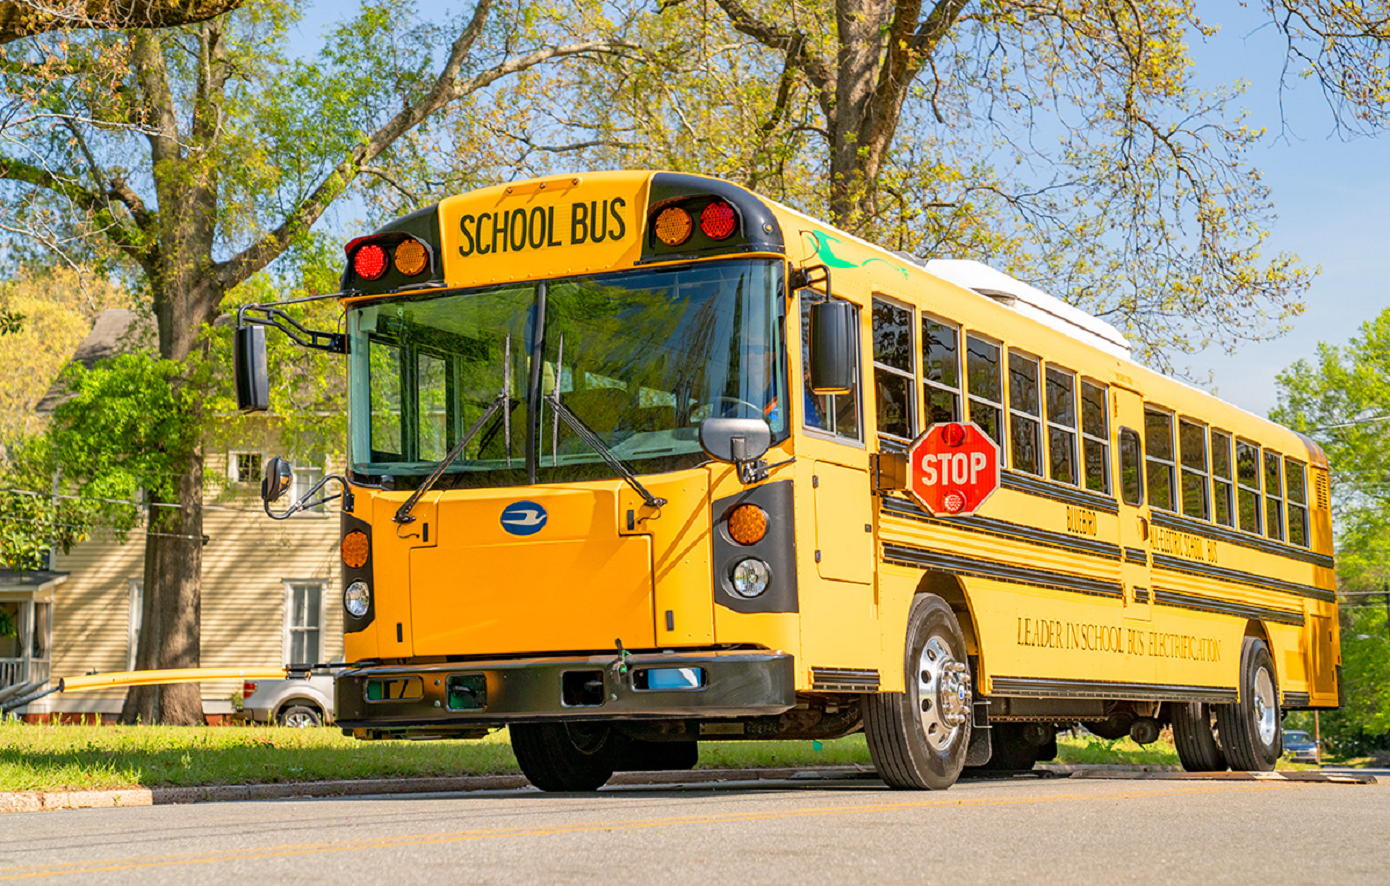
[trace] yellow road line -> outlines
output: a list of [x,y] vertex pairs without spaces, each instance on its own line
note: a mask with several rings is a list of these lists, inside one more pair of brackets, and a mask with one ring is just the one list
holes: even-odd
[[848,815],[925,808],[976,808],[1062,802],[1123,800],[1197,794],[1221,794],[1298,789],[1302,784],[1265,782],[1246,785],[1196,786],[1166,790],[1138,791],[1100,795],[1086,794],[1060,794],[1041,797],[950,799],[890,802],[844,807],[813,807],[805,809],[722,813],[655,819],[647,818],[528,828],[496,828],[378,838],[358,841],[293,844],[204,855],[169,855],[54,863],[46,865],[0,868],[0,880],[10,880],[249,860],[463,842],[514,837],[556,836],[599,831],[636,830],[663,827]]

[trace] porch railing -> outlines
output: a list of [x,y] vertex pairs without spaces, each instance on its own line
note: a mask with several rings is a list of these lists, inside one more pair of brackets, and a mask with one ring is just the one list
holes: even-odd
[[7,686],[33,681],[48,679],[50,672],[49,662],[18,659],[0,659],[0,688]]

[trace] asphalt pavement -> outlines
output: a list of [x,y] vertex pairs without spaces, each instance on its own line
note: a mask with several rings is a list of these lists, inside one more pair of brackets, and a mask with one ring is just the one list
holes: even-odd
[[202,881],[274,883],[505,884],[727,882],[744,884],[989,883],[1339,884],[1389,883],[1390,786],[1376,785],[1224,780],[1027,777],[966,780],[944,793],[897,792],[862,776],[707,784],[609,787],[595,794],[547,795],[528,788],[489,792],[266,801],[21,813],[0,818],[0,881],[38,878],[63,882],[169,884]]

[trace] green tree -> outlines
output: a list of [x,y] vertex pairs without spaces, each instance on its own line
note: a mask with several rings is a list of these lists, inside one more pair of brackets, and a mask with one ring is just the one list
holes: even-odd
[[1337,751],[1356,752],[1390,748],[1390,609],[1381,595],[1390,588],[1390,457],[1385,450],[1386,431],[1390,428],[1390,307],[1364,325],[1346,345],[1320,344],[1314,361],[1300,360],[1278,375],[1279,404],[1270,417],[1313,438],[1324,449],[1331,465],[1333,517],[1337,538],[1337,574],[1341,607],[1344,704],[1342,710],[1323,719],[1323,729]]
[[[581,107],[562,119],[567,126],[602,120],[588,150],[603,163],[668,167],[720,174],[764,191],[882,244],[929,257],[978,258],[1003,267],[1122,327],[1147,359],[1164,368],[1174,353],[1279,334],[1299,311],[1310,272],[1289,254],[1269,255],[1263,245],[1275,207],[1248,155],[1263,133],[1247,124],[1238,108],[1239,86],[1208,92],[1196,87],[1188,43],[1211,35],[1222,6],[1190,0],[974,0],[710,0],[667,0],[639,24],[646,55],[615,57],[582,73]],[[1342,118],[1376,128],[1383,124],[1388,24],[1381,4],[1337,4],[1315,0],[1267,0],[1269,20],[1288,37],[1287,77],[1308,74],[1323,84]],[[542,131],[517,135],[527,150],[562,140]]]
[[[197,666],[204,462],[196,431],[207,414],[202,389],[208,380],[202,329],[217,316],[227,293],[306,240],[310,227],[343,196],[392,179],[389,163],[408,162],[440,114],[461,113],[494,83],[545,63],[615,50],[613,41],[572,38],[566,27],[588,23],[585,15],[540,14],[519,2],[497,11],[485,0],[457,20],[421,21],[403,4],[367,4],[358,17],[338,28],[315,59],[299,60],[285,56],[286,32],[297,16],[289,3],[263,0],[194,25],[165,30],[57,32],[7,43],[0,60],[10,112],[0,148],[0,220],[8,230],[25,229],[58,248],[78,237],[105,243],[130,272],[157,320],[157,358],[147,366],[121,365],[121,382],[169,386],[169,406],[181,410],[157,454],[168,483],[151,489],[151,517],[146,530],[145,605],[137,662],[140,668]],[[172,723],[200,722],[201,704],[196,685],[132,689],[122,719]],[[90,483],[120,462],[97,453],[84,473]]]

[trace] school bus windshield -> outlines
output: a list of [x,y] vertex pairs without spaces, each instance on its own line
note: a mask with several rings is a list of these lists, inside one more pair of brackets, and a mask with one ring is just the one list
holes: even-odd
[[438,488],[489,487],[612,477],[613,470],[542,399],[558,389],[559,399],[637,474],[688,468],[705,460],[696,436],[699,421],[712,416],[763,417],[777,439],[786,435],[786,375],[781,310],[783,274],[781,261],[737,260],[457,291],[441,295],[372,303],[349,311],[350,463],[357,482],[376,483],[389,476],[397,489],[416,487],[492,403],[504,403],[471,440],[438,483]]

